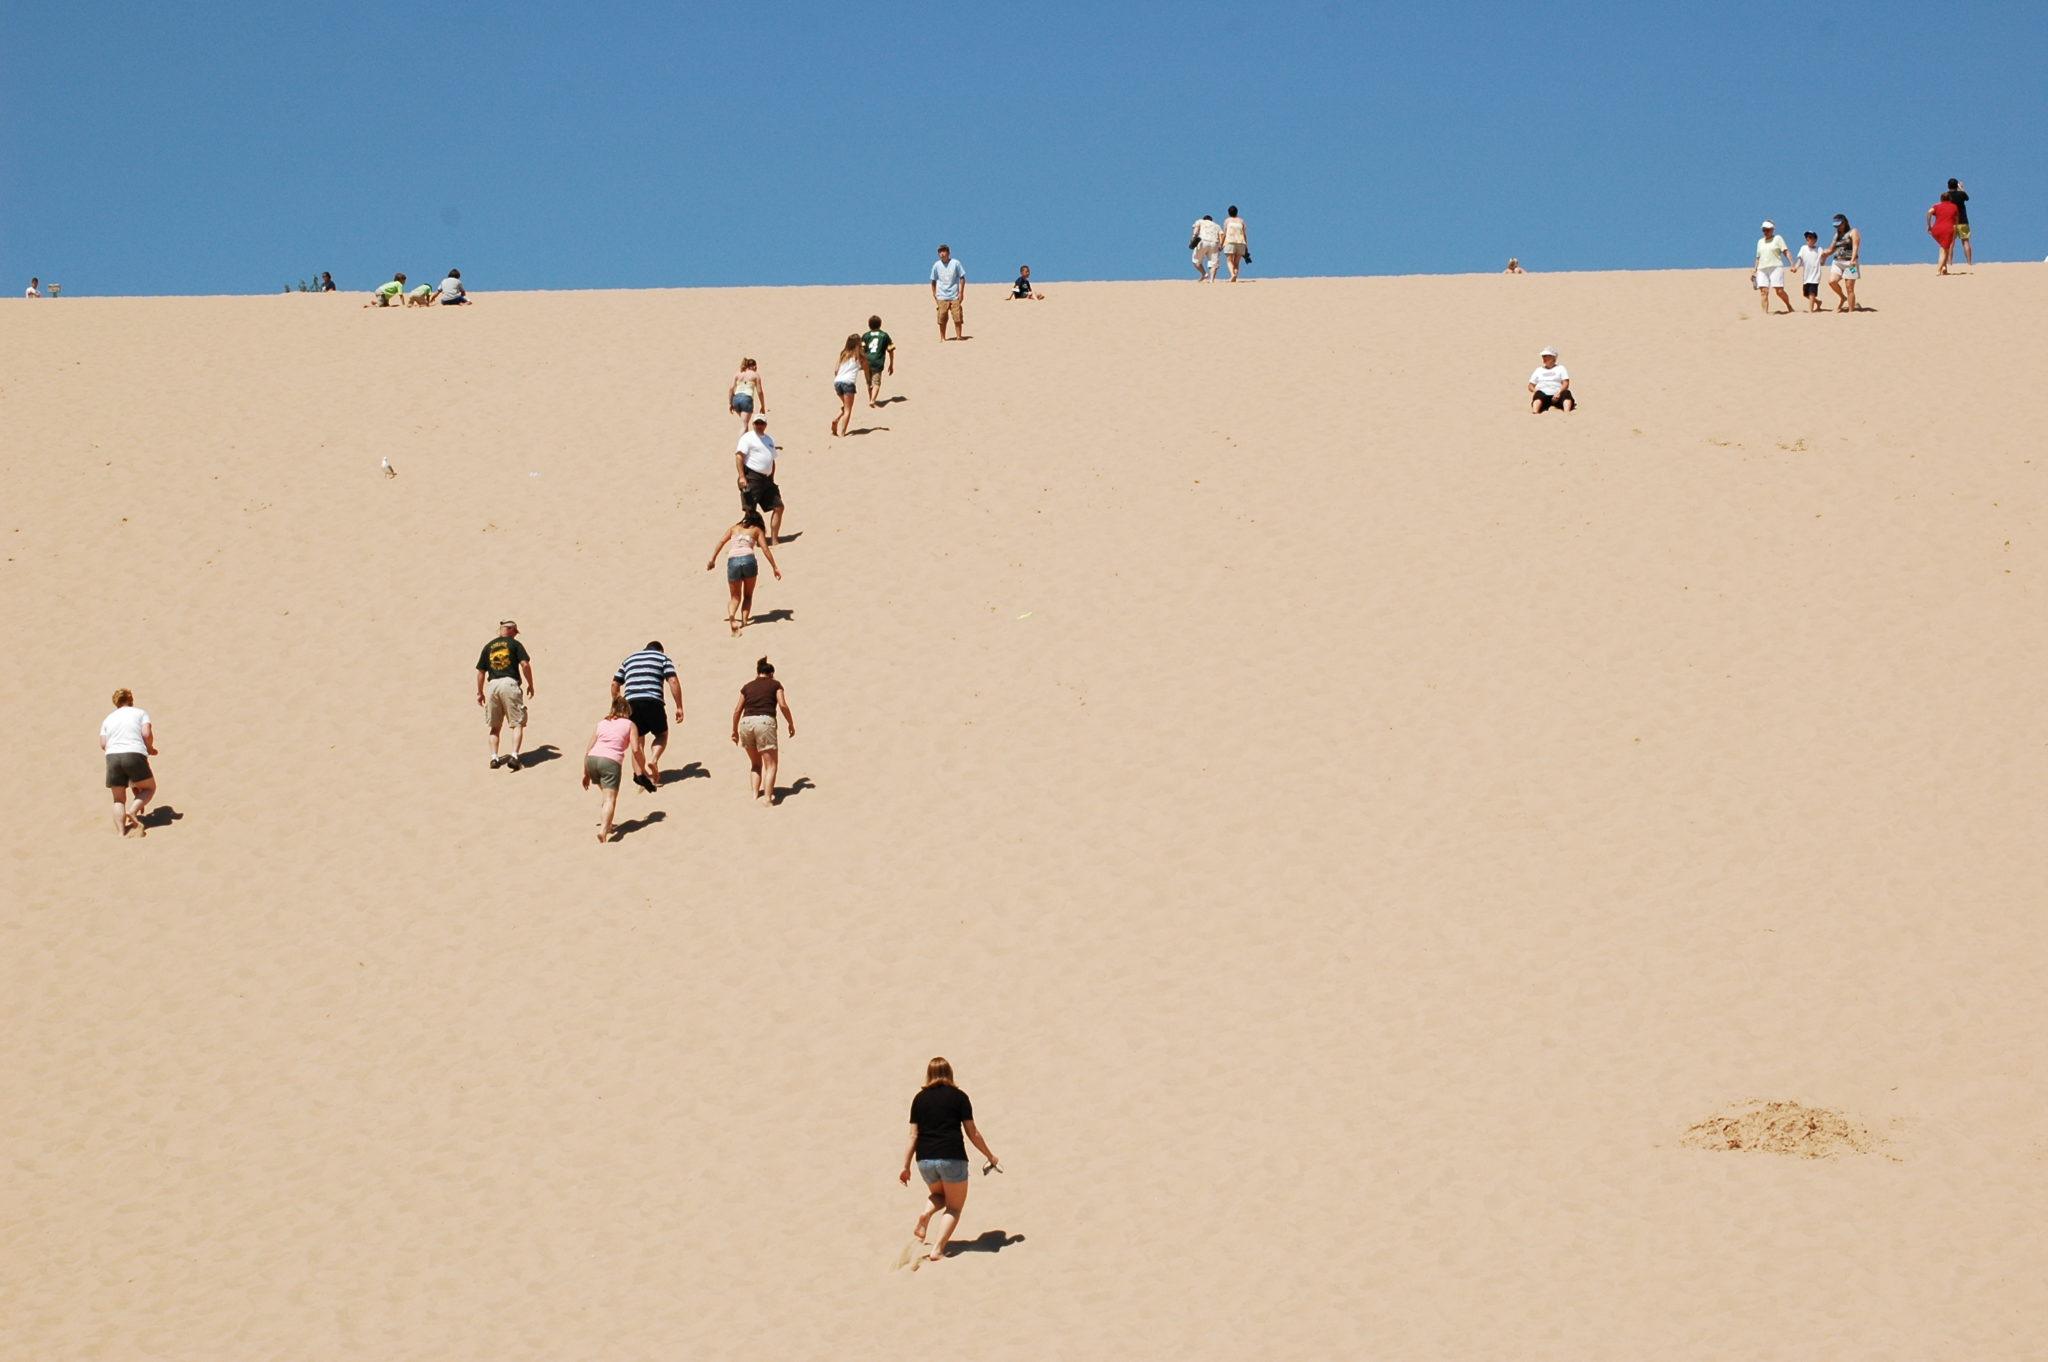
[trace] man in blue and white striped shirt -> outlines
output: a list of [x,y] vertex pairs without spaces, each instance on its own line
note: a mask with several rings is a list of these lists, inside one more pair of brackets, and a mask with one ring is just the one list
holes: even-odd
[[[659,641],[650,641],[645,648],[628,656],[616,671],[612,683],[612,696],[624,696],[630,704],[632,718],[641,736],[643,769],[652,776],[635,774],[634,782],[651,793],[660,782],[659,760],[667,744],[669,721],[663,701],[664,687],[674,698],[676,723],[683,720],[683,701],[676,668]],[[644,747],[652,739],[651,755]]]

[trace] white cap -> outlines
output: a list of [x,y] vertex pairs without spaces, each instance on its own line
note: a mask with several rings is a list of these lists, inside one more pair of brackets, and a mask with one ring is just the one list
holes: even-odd
[[1761,224],[1764,230],[1774,230],[1776,225],[1773,221],[1766,219]]
[[1546,357],[1555,357],[1559,354],[1555,348],[1546,347],[1539,352],[1539,358]]

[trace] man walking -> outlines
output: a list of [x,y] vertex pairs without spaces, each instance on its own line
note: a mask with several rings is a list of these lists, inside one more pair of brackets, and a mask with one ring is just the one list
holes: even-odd
[[777,446],[766,430],[766,417],[756,412],[749,432],[741,436],[735,451],[735,465],[742,506],[742,515],[749,510],[758,511],[768,519],[769,544],[779,544],[784,505],[774,475],[778,459]]
[[1967,206],[1969,196],[1959,179],[1949,178],[1947,191],[1941,195],[1941,199],[1954,203],[1957,209],[1955,233],[1963,248],[1967,265],[1973,265],[1974,260]]
[[1213,280],[1217,271],[1222,242],[1222,227],[1208,214],[1204,214],[1191,228],[1190,248],[1198,281],[1205,282]]
[[676,723],[683,722],[684,710],[677,672],[658,639],[624,659],[612,678],[612,697],[627,699],[641,748],[639,766],[646,774],[634,774],[634,783],[652,794],[661,782],[660,760],[668,741],[669,721],[664,701],[664,688],[674,700]]
[[964,266],[952,258],[948,245],[940,244],[937,249],[937,260],[931,271],[931,287],[937,315],[939,335],[942,342],[947,339],[947,322],[949,315],[953,321],[954,339],[964,339],[964,302],[967,280]]
[[[491,745],[490,768],[496,769],[503,765],[514,771],[521,769],[520,752],[527,720],[527,703],[536,693],[529,653],[519,641],[516,621],[502,620],[497,634],[481,650],[476,669],[476,701],[485,710]],[[508,722],[511,727],[511,754],[500,756],[500,731]]]
[[1755,247],[1754,282],[1763,312],[1769,316],[1771,291],[1775,291],[1778,298],[1784,305],[1784,316],[1794,311],[1784,287],[1786,271],[1791,257],[1790,245],[1777,232],[1773,222],[1767,219],[1761,224],[1762,236]]

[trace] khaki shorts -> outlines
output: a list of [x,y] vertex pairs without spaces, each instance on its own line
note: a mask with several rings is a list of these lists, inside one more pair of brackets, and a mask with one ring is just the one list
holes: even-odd
[[752,754],[777,751],[777,728],[775,716],[770,715],[744,716],[740,721],[738,729],[741,747]]
[[964,313],[962,301],[956,298],[949,300],[936,300],[937,319],[943,324],[949,316],[956,325],[962,322]]
[[515,727],[523,728],[527,722],[527,710],[520,684],[516,679],[507,677],[493,680],[487,686],[484,705],[487,727],[496,732],[507,719]]

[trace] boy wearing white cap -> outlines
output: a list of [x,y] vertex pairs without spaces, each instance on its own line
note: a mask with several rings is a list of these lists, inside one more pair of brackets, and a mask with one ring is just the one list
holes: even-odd
[[1568,412],[1575,409],[1576,400],[1569,387],[1570,377],[1566,369],[1559,363],[1556,349],[1547,347],[1539,355],[1539,366],[1531,375],[1528,384],[1532,414],[1540,414],[1554,407]]
[[1770,294],[1773,289],[1784,306],[1783,315],[1789,315],[1794,311],[1784,287],[1786,270],[1791,258],[1791,250],[1770,219],[1761,223],[1762,235],[1757,244],[1754,267],[1754,284],[1759,293],[1762,309],[1768,315],[1770,311]]

